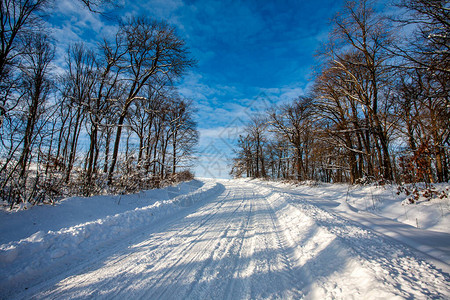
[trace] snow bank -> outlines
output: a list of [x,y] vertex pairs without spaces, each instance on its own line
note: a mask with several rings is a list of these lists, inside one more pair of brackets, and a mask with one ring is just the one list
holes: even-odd
[[[450,233],[450,199],[447,197],[441,199],[437,197],[429,201],[423,199],[413,204],[407,204],[405,200],[408,196],[403,193],[397,195],[397,185],[386,185],[382,186],[366,185],[329,184],[321,183],[312,185],[310,184],[294,184],[279,182],[267,182],[261,181],[267,186],[295,191],[306,199],[312,201],[318,205],[327,208],[335,208],[341,211],[349,211],[362,213],[365,212],[386,218],[421,229],[441,232]],[[450,184],[445,183],[434,185],[437,191],[445,191],[450,189]]]
[[[97,247],[118,240],[143,227],[154,223],[200,201],[209,198],[223,191],[223,185],[211,181],[204,184],[197,182],[166,188],[164,192],[165,196],[166,200],[154,199],[150,205],[139,207],[112,215],[107,215],[99,219],[56,230],[39,231],[25,238],[0,245],[0,268],[2,272],[0,276],[0,294],[5,295],[25,282],[29,285],[43,280],[48,276],[47,272],[56,272],[58,265],[69,261],[91,251]],[[129,202],[137,197],[145,198],[149,194],[155,195],[157,192],[143,192],[138,195],[121,196],[122,201],[128,202],[127,208],[131,207]],[[100,210],[104,207],[100,204],[96,208]],[[108,199],[104,196],[96,199]],[[109,197],[114,198],[116,202],[118,197]]]
[[175,186],[171,186],[161,189],[146,190],[135,194],[123,195],[102,195],[90,197],[71,197],[58,201],[54,206],[46,205],[40,205],[31,207],[30,209],[17,211],[0,211],[0,245],[13,241],[17,241],[29,237],[40,230],[44,232],[54,231],[93,221],[134,209],[140,207],[148,206],[158,201],[171,199],[179,195],[194,191],[204,185],[203,181],[193,180],[189,182],[184,182]]
[[[258,192],[264,195],[272,207],[284,237],[280,242],[290,250],[289,256],[292,270],[299,270],[295,278],[305,284],[302,292],[305,299],[348,298],[375,299],[414,298],[420,295],[427,295],[431,298],[439,298],[443,295],[436,291],[444,291],[444,295],[450,291],[447,285],[448,275],[443,274],[431,264],[423,260],[421,255],[411,249],[351,220],[340,218],[333,212],[328,211],[323,203],[319,206],[304,193],[283,192],[282,190],[267,185],[263,187],[258,187]],[[430,288],[426,283],[431,277],[434,285]]]
[[[397,186],[393,185],[387,185],[382,187],[370,186],[356,186],[349,189],[347,200],[348,204],[360,211],[367,211],[377,215],[386,217],[399,222],[410,225],[417,228],[441,232],[450,232],[450,201],[449,197],[438,198],[437,196],[429,201],[424,199],[412,204],[404,200],[408,197],[405,193],[397,194]],[[435,184],[436,189],[442,191],[449,188],[450,184]]]
[[[430,201],[420,201],[415,204],[402,204],[407,196],[402,194],[398,195],[396,186],[388,185],[380,187],[367,185],[361,186],[351,186],[343,184],[296,185],[279,182],[266,182],[256,180],[252,182],[262,185],[273,193],[277,192],[286,193],[292,196],[291,202],[297,205],[301,202],[312,204],[310,211],[314,211],[319,208],[353,221],[382,235],[392,238],[410,246],[423,253],[429,261],[442,270],[449,272],[450,268],[450,204],[448,198],[440,199],[435,198]],[[449,184],[442,184],[436,188],[443,189],[448,188]]]

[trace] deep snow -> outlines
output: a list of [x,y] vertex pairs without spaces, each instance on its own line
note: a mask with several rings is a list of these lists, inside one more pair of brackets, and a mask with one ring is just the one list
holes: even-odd
[[403,195],[397,195],[392,187],[332,185],[294,185],[253,180],[222,180],[200,179],[159,190],[146,191],[133,195],[66,199],[55,206],[43,206],[12,213],[0,212],[0,298],[114,298],[179,299],[302,298],[313,299],[338,298],[449,298],[450,246],[450,206],[448,198],[414,205],[402,205]]

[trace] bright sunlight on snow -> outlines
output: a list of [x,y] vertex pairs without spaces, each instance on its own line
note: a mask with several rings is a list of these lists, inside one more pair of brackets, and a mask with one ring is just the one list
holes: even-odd
[[449,201],[423,205],[402,205],[402,196],[396,195],[390,186],[301,185],[253,180],[221,180],[201,179],[158,190],[152,190],[133,195],[66,199],[55,206],[42,206],[16,212],[3,212],[0,221],[1,238],[0,255],[0,298],[15,299],[122,298],[169,299],[256,299],[267,298],[300,299],[449,298],[450,236],[448,232]]

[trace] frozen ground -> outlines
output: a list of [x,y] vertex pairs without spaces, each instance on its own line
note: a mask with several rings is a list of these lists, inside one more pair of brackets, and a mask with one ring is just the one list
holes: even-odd
[[137,195],[67,199],[54,207],[44,206],[14,213],[0,213],[0,298],[9,299],[73,298],[118,299],[240,299],[244,298],[321,299],[334,298],[357,299],[450,298],[450,236],[448,228],[449,201],[402,207],[402,198],[387,188],[363,187],[350,188],[343,185],[298,186],[249,180],[217,180],[203,179],[164,189],[144,192]]

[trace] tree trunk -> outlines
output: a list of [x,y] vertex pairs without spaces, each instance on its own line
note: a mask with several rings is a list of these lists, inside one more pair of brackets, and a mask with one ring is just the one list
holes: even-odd
[[123,126],[126,113],[126,112],[125,108],[124,110],[120,116],[118,121],[117,128],[116,136],[113,150],[113,154],[111,163],[108,174],[107,183],[110,186],[112,182],[112,178],[115,167],[117,161],[118,153],[120,142],[121,134]]
[[173,135],[173,165],[172,174],[175,175],[176,171],[176,156],[177,140],[177,131],[175,131]]
[[105,157],[104,161],[103,172],[106,174],[108,170],[109,153],[110,149],[110,145],[112,132],[111,129],[107,128],[106,131],[105,151]]
[[82,115],[80,110],[77,111],[77,116],[75,124],[75,128],[71,144],[71,148],[69,157],[68,162],[68,166],[67,166],[65,182],[68,183],[70,179],[71,171],[72,170],[76,154],[76,151],[78,142],[79,134],[81,130],[82,124]]
[[98,128],[98,119],[99,118],[95,117],[93,127],[90,138],[90,146],[88,154],[89,159],[88,160],[88,165],[86,175],[86,183],[87,187],[89,187],[91,183],[92,179],[93,167],[94,162],[95,150],[97,144]]

